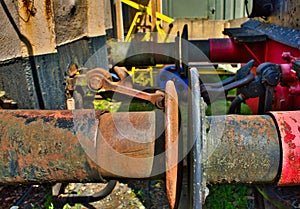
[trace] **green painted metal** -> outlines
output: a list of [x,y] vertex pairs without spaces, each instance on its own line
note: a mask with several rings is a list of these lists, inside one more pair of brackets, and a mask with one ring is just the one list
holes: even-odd
[[[196,18],[214,20],[229,20],[247,17],[245,6],[245,1],[241,0],[188,0],[184,1],[180,0],[167,0],[162,2],[163,8],[163,13],[173,18]],[[252,1],[248,1],[248,8],[249,6],[251,9]]]
[[165,14],[170,16],[174,18],[198,18],[207,19],[208,17],[209,10],[208,9],[208,0],[184,0],[186,1],[178,0],[166,0],[168,1],[163,1],[163,12],[165,12]]

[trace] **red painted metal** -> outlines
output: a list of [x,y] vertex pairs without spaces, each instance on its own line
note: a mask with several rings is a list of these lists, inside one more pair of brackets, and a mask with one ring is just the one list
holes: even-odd
[[286,111],[284,112],[274,112],[270,113],[274,116],[278,126],[281,139],[282,155],[282,166],[280,178],[277,185],[300,185],[300,111]]
[[281,64],[282,76],[282,80],[278,86],[276,86],[273,101],[273,110],[295,110],[299,109],[300,105],[300,80],[297,76],[295,71],[292,69],[292,65],[293,64],[290,63],[286,64]]
[[[261,64],[263,62],[269,62],[281,65],[282,73],[282,81],[276,86],[273,100],[273,110],[297,110],[300,106],[300,80],[297,76],[295,71],[292,68],[292,62],[300,58],[300,50],[280,43],[273,40],[267,40],[266,42],[240,43],[231,38],[225,39],[209,39],[210,47],[210,60],[213,62],[244,63],[252,59],[256,60],[255,65]],[[253,114],[257,112],[257,99],[255,100],[247,101],[247,104],[252,107]]]
[[209,48],[210,54],[210,61],[215,62],[241,63],[245,63],[252,59],[256,59],[256,65],[260,64],[263,62],[271,62],[277,64],[288,63],[282,55],[288,51],[292,56],[296,57],[300,57],[300,50],[280,43],[272,40],[269,40],[265,42],[241,43],[236,41],[232,38],[224,38],[222,39],[209,39],[210,49]]
[[300,57],[300,50],[296,48],[291,47],[272,40],[268,40],[266,44],[268,48],[268,50],[266,50],[265,62],[271,62],[276,64],[280,64],[284,63],[284,59],[283,59],[282,55],[287,52],[291,53],[291,55],[296,57]]
[[248,43],[246,48],[243,43],[239,43],[233,39],[225,38],[223,39],[209,39],[210,49],[210,61],[215,62],[241,63],[245,63],[254,58],[250,52],[248,51],[251,50],[256,53],[256,59],[263,60],[264,60],[264,52],[265,42],[258,42],[249,44]]

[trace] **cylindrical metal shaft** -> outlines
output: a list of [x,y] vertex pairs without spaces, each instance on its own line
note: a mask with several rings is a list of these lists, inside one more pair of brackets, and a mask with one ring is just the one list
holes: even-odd
[[209,131],[207,135],[207,141],[203,142],[206,150],[205,156],[207,160],[204,163],[204,170],[208,182],[217,183],[217,182],[224,183],[236,182],[241,183],[266,182],[273,182],[276,178],[279,170],[280,160],[280,143],[276,126],[273,120],[270,116],[266,115],[240,116],[242,115],[228,115],[226,116],[214,116],[208,118],[209,124]]
[[[56,111],[20,110],[14,111],[0,110],[0,183],[30,183],[73,182],[83,181],[90,182],[101,182],[103,177],[119,176],[118,170],[122,172],[122,176],[136,178],[145,178],[150,176],[153,164],[155,133],[155,115],[153,112],[127,113],[102,113],[92,110],[77,110],[73,112],[64,110]],[[139,159],[139,164],[136,164],[137,161],[129,161],[128,158]],[[122,126],[123,133],[118,130],[118,126]],[[119,125],[116,121],[120,121]],[[122,157],[116,157],[118,155]]]

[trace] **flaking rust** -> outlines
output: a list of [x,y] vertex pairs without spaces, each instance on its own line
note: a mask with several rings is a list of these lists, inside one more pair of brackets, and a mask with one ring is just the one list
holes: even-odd
[[[88,179],[87,173],[90,172],[89,168],[81,167],[87,159],[82,155],[83,151],[73,131],[73,127],[72,112],[63,111],[59,112],[49,111],[38,112],[24,111],[18,111],[10,112],[1,111],[0,124],[3,135],[1,137],[1,172],[0,176],[1,182],[21,182],[21,183],[45,181],[49,182],[58,181],[67,181],[73,178],[78,181]],[[68,176],[72,173],[72,177]]]
[[248,183],[259,182],[272,182],[276,177],[279,167],[280,152],[276,127],[270,116],[247,116],[230,115],[226,116],[219,116],[209,117],[210,123],[210,129],[208,133],[208,141],[214,142],[209,144],[208,145],[208,160],[206,168],[207,177],[209,182],[219,182],[223,183],[232,182]]
[[[102,121],[103,124],[110,123],[114,120],[125,118],[129,115],[133,120],[136,119],[139,126],[146,127],[153,116],[152,112],[136,113],[116,113],[113,118],[110,113],[96,112],[93,110],[81,110],[76,112],[76,117],[74,119],[74,112],[66,110],[55,111],[23,110],[11,111],[1,110],[0,113],[0,183],[4,184],[11,183],[42,183],[65,182],[100,182],[104,179],[100,176],[111,177],[110,173],[101,168],[101,165],[97,164],[100,160],[91,158],[83,148],[81,142],[90,140],[89,135],[96,136],[96,140],[99,145],[106,140],[97,133],[98,129],[98,120]],[[150,170],[146,166],[152,163],[152,159],[147,157],[152,156],[154,152],[154,139],[151,139],[151,143],[142,144],[142,149],[146,152],[140,152],[136,153],[136,158],[144,158],[150,162],[144,165],[139,165],[140,169],[136,171],[141,178],[146,178],[144,170]],[[120,144],[116,147],[120,153],[133,153],[141,147],[141,144],[135,143],[129,143],[130,138],[125,139],[120,133],[118,138],[112,138],[116,135],[109,135],[109,140],[115,143],[118,139],[125,142]],[[108,170],[116,167],[120,170],[128,170],[125,162],[118,161],[118,163],[111,161],[110,156],[104,156],[102,154],[95,157],[102,157],[102,160],[110,162]],[[85,121],[84,125],[78,124],[77,118]],[[101,147],[97,147],[98,151],[103,154]],[[96,125],[96,130],[91,128]],[[149,133],[154,129],[148,129]],[[109,117],[102,117],[105,115]],[[136,135],[133,133],[129,135]]]

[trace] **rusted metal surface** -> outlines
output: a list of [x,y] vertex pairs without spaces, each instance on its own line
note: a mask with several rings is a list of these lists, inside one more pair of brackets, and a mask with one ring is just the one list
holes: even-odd
[[285,0],[277,0],[275,6],[274,5],[274,10],[268,20],[268,24],[270,21],[270,23],[282,26],[283,27],[287,27],[296,30],[300,31],[300,22],[299,18],[300,14],[300,2],[297,0],[283,1]]
[[[76,111],[76,117],[74,117],[74,112],[66,110],[60,111],[15,110],[17,111],[1,110],[0,113],[0,183],[33,183],[76,182],[80,181],[92,182],[96,181],[101,183],[102,177],[112,177],[111,171],[118,170],[124,170],[124,176],[145,178],[149,176],[149,171],[153,161],[152,157],[154,152],[154,139],[148,139],[148,143],[129,143],[135,137],[139,137],[134,130],[128,130],[128,135],[120,134],[117,129],[117,124],[113,121],[119,121],[128,116],[137,128],[146,130],[149,134],[144,137],[152,136],[154,131],[151,125],[154,121],[154,113],[150,112],[136,113],[112,113],[95,112],[92,110],[84,110]],[[114,159],[111,155],[106,155],[108,151],[104,149],[108,146],[114,148],[118,152],[141,159],[140,164],[133,166],[134,161],[129,163],[127,158],[123,158]],[[91,136],[95,139],[91,148],[98,152],[92,151],[92,155],[82,148],[94,139]],[[104,161],[109,162],[105,164],[100,164]],[[106,147],[101,145],[106,144]]]
[[208,182],[217,183],[229,183],[233,182],[244,183],[263,182],[265,183],[274,181],[278,173],[280,158],[280,144],[276,127],[271,117],[266,115],[245,116],[237,115],[229,115],[225,116],[213,116],[208,118],[209,122],[209,126],[208,139],[205,145],[207,148],[207,162],[205,168]]
[[299,185],[300,183],[300,124],[300,111],[286,111],[284,112],[271,112],[275,119],[279,130],[281,140],[282,154],[282,165],[280,178],[277,185]]
[[179,150],[178,146],[179,144],[179,125],[178,102],[178,98],[174,83],[172,81],[168,81],[166,85],[165,106],[165,135],[166,169],[166,191],[170,206],[172,209],[175,208],[178,200],[178,196],[177,192],[178,184],[180,184],[180,180],[177,178],[178,174],[178,168],[179,158],[178,154]]
[[102,139],[97,144],[96,161],[101,167],[110,173],[110,176],[133,178],[145,178],[151,176],[154,156],[155,134],[155,112],[132,112],[130,113],[126,112],[122,113],[105,114],[100,117],[98,139]]
[[102,90],[100,91],[111,91],[129,96],[139,98],[144,100],[149,101],[154,105],[155,105],[162,110],[164,106],[163,101],[164,97],[164,93],[159,91],[157,91],[154,93],[149,93],[137,90],[132,88],[132,83],[131,86],[125,81],[129,79],[124,79],[125,77],[120,73],[123,72],[119,69],[121,68],[116,68],[118,73],[122,79],[118,82],[114,82],[110,80],[109,79],[109,72],[103,69],[98,68],[90,70],[87,74],[87,84],[90,90],[91,90],[95,92]]

